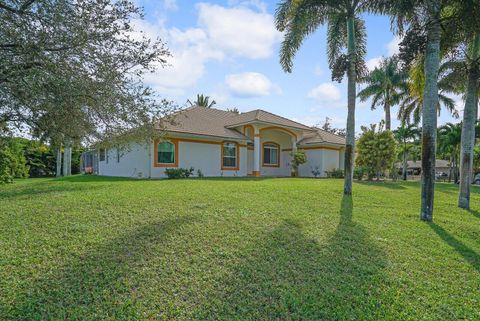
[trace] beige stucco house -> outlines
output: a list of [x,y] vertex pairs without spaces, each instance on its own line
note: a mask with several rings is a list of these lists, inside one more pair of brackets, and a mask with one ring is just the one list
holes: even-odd
[[261,110],[255,110],[239,114],[232,112],[210,108],[198,107],[191,107],[180,112],[174,117],[172,122],[161,123],[161,127],[164,132],[163,138],[153,141],[149,144],[132,143],[125,153],[115,149],[102,149],[97,151],[96,172],[100,175],[146,178],[165,178],[165,168],[193,168],[200,171],[206,176],[291,176],[291,151],[299,149],[306,151],[307,163],[299,167],[299,176],[312,177],[312,170],[317,169],[323,177],[325,172],[338,168],[343,168],[345,138],[319,129],[310,127],[283,117]]

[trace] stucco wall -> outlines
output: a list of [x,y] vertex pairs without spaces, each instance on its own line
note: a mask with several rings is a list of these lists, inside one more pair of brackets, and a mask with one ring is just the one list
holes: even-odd
[[[261,156],[260,162],[260,171],[262,176],[290,176],[291,172],[290,161],[291,163],[291,156],[289,155],[290,151],[284,151],[280,153],[280,167],[273,167],[263,166],[263,161]],[[291,149],[292,145],[292,141],[291,136],[283,132],[274,130],[266,130],[262,131],[260,139],[261,147],[261,154],[263,154],[263,143],[268,142],[274,142],[280,145],[280,151],[284,149]]]
[[305,151],[307,158],[307,162],[299,167],[299,175],[303,177],[313,177],[312,170],[317,167],[320,171],[319,177],[326,177],[325,171],[330,171],[339,168],[343,168],[343,161],[340,156],[341,151],[326,149],[310,149]]
[[[178,141],[178,167],[183,168],[188,168],[193,167],[195,170],[194,174],[196,175],[199,168],[205,176],[217,177],[222,176],[247,176],[247,156],[246,147],[239,147],[239,170],[222,170],[221,167],[222,162],[221,155],[222,144],[217,144],[186,142]],[[152,178],[161,178],[166,177],[164,172],[167,167],[152,167]],[[152,155],[151,164],[153,164],[155,155]]]
[[120,149],[120,158],[118,163],[117,160],[117,148],[108,148],[106,154],[106,160],[98,162],[99,170],[99,175],[110,176],[116,176],[140,178],[148,178],[148,168],[150,164],[148,157],[148,144],[131,143],[124,148]]

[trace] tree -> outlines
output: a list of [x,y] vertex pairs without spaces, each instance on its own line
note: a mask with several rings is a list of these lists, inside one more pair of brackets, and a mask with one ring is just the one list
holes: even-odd
[[[416,125],[420,124],[423,105],[425,83],[424,60],[420,55],[415,61],[409,72],[409,76],[407,81],[407,85],[404,91],[400,95],[401,100],[398,118],[403,122],[409,123],[411,122]],[[460,116],[455,108],[455,104],[454,100],[446,95],[445,92],[451,92],[451,88],[450,83],[447,78],[444,78],[448,72],[449,64],[444,63],[439,67],[438,95],[437,111],[439,116],[442,106],[456,118]]]
[[283,0],[278,5],[275,17],[277,29],[285,34],[280,51],[280,63],[285,72],[291,72],[293,64],[293,59],[304,39],[322,25],[328,24],[327,35],[328,48],[327,52],[330,69],[332,70],[332,80],[341,81],[346,73],[348,80],[348,109],[346,133],[344,195],[352,195],[353,170],[355,149],[355,115],[356,83],[366,71],[364,60],[366,52],[366,34],[364,21],[360,18],[360,14],[373,9],[376,1],[360,0],[302,0]]
[[414,140],[420,136],[420,132],[416,126],[412,124],[407,125],[403,123],[402,126],[393,131],[395,137],[400,144],[401,151],[403,156],[402,158],[403,162],[403,168],[402,172],[403,180],[407,180],[407,167],[408,155],[412,148],[409,143]]
[[292,168],[292,176],[297,177],[298,175],[298,170],[299,166],[307,162],[306,152],[305,154],[305,152],[301,150],[296,150],[298,151],[293,151],[289,154],[292,158],[291,164]]
[[462,132],[462,124],[460,123],[456,124],[448,123],[438,128],[438,148],[439,152],[445,155],[450,155],[450,159],[451,167],[453,171],[453,176],[455,184],[458,182],[458,163],[460,148]]
[[210,96],[208,96],[201,94],[197,94],[196,100],[194,101],[187,100],[187,103],[191,106],[195,106],[209,108],[214,107],[212,106],[216,105],[216,101],[214,100],[213,99],[210,103]]
[[379,131],[376,131],[376,125],[371,125],[370,129],[362,125],[362,133],[357,142],[358,151],[356,161],[356,165],[366,168],[369,179],[375,176],[379,179],[380,174],[391,168],[396,158],[396,141],[391,131],[379,129]]
[[169,53],[162,41],[148,39],[133,29],[133,19],[142,18],[142,11],[130,1],[98,0],[71,1],[65,0],[25,0],[1,2],[0,9],[0,87],[0,123],[30,131],[34,136],[47,140],[58,149],[66,142],[82,139],[110,141],[106,137],[123,137],[134,134],[133,128],[148,129],[151,134],[159,129],[154,127],[154,120],[165,113],[162,105],[152,91],[142,84],[142,75],[165,65]]
[[371,109],[373,110],[382,105],[385,112],[385,125],[386,130],[391,130],[391,108],[395,105],[399,103],[401,97],[401,93],[405,91],[407,86],[406,83],[407,76],[400,68],[398,58],[395,56],[382,59],[381,64],[367,75],[362,81],[366,83],[366,87],[358,93],[358,96],[362,102],[372,97]]
[[332,120],[328,117],[326,117],[323,125],[317,125],[313,127],[317,127],[327,132],[344,137],[346,136],[346,133],[344,128],[334,128],[331,124],[330,120]]

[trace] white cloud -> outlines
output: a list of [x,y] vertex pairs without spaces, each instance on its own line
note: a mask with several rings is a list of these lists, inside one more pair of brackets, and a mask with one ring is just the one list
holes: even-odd
[[315,65],[314,74],[317,76],[321,76],[323,75],[323,71],[320,65],[318,64]]
[[379,67],[383,58],[384,57],[374,57],[376,58],[369,59],[366,63],[366,65],[369,71],[371,71],[375,69],[377,67]]
[[177,6],[176,0],[163,0],[163,7],[167,10],[177,10],[178,8],[178,4]]
[[226,84],[230,92],[233,96],[245,98],[251,97],[255,97],[266,96],[274,92],[279,92],[279,88],[274,85],[271,82],[266,76],[260,73],[254,72],[243,72],[245,73],[233,74],[227,75],[225,79]]
[[262,12],[266,12],[267,11],[267,7],[266,3],[260,0],[229,0],[228,3],[230,5],[237,5],[251,7],[255,8]]
[[[229,8],[205,3],[201,3],[196,6],[198,13],[197,27],[181,30],[177,28],[166,28],[164,20],[160,19],[154,23],[138,20],[134,22],[137,32],[131,34],[135,37],[145,36],[153,39],[160,38],[166,42],[172,56],[167,59],[169,66],[161,69],[152,74],[146,75],[145,81],[161,93],[173,96],[178,96],[184,94],[186,88],[192,87],[204,76],[206,63],[213,61],[221,61],[228,57],[240,57],[252,59],[261,59],[270,57],[273,53],[273,45],[281,40],[280,33],[276,31],[272,15],[255,11],[244,6],[240,6]],[[177,2],[170,0],[165,0],[165,6],[174,6]]]
[[233,56],[239,56],[253,59],[266,58],[270,57],[273,52],[273,45],[281,39],[281,33],[277,31],[274,25],[274,20],[272,15],[265,13],[259,13],[245,7],[226,8],[218,5],[213,5],[205,3],[201,3],[196,6],[199,11],[199,24],[208,33],[209,42],[211,46]]
[[340,90],[336,86],[331,83],[323,83],[318,86],[310,90],[307,96],[319,102],[327,102],[338,101],[341,99],[341,95]]
[[387,44],[387,50],[388,56],[391,56],[400,52],[399,47],[399,43],[401,42],[401,38],[397,36],[393,36],[395,37]]

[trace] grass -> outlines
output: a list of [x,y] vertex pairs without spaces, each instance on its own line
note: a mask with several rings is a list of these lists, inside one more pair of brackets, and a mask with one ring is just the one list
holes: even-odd
[[479,190],[475,186],[472,197],[473,212],[456,208],[457,186],[437,183],[434,220],[431,224],[419,221],[419,183],[355,183],[353,198],[342,198],[342,180],[287,179],[219,179],[164,181],[148,181],[79,176],[66,179],[31,179],[0,187],[0,320],[355,320],[480,320],[480,237]]

